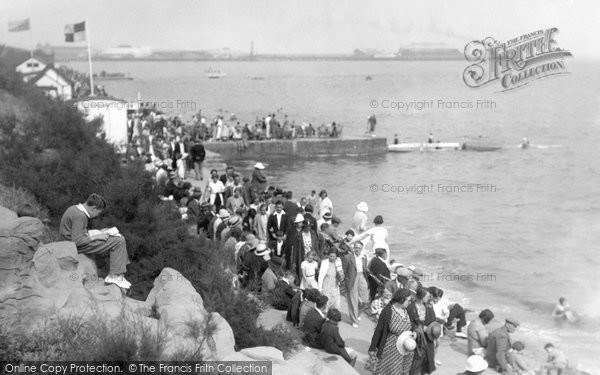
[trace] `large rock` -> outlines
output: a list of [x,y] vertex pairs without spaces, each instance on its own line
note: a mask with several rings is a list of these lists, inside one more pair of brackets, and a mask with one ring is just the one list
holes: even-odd
[[154,285],[146,300],[146,306],[158,314],[160,322],[165,324],[168,330],[169,341],[164,352],[165,359],[174,356],[188,356],[201,353],[203,360],[219,360],[234,351],[235,342],[233,332],[228,323],[217,313],[208,313],[204,308],[202,299],[191,283],[176,270],[166,267],[155,280]]
[[6,224],[11,222],[17,219],[17,214],[11,210],[2,206],[0,206],[0,227],[4,227],[5,225]]
[[287,360],[282,363],[273,362],[273,374],[299,375],[310,374],[330,375],[351,374],[360,374],[351,366],[341,357],[336,355],[332,355],[321,351],[311,350],[312,351],[301,350]]
[[242,353],[253,360],[258,360],[271,361],[275,363],[282,364],[284,361],[283,353],[279,350],[272,347],[268,347],[263,346],[259,347],[247,348],[240,351]]

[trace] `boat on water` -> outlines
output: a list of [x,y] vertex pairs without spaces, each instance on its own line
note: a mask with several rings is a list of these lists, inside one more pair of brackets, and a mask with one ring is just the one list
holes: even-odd
[[205,71],[207,78],[212,79],[219,79],[226,76],[226,73],[225,73],[220,70],[210,68]]
[[93,75],[94,79],[98,80],[98,81],[119,80],[133,80],[133,78],[129,76],[129,74],[125,75],[124,73],[108,73],[104,71],[102,71],[98,74]]
[[406,143],[392,144],[388,145],[388,152],[395,152],[399,153],[416,152],[442,151],[455,150],[461,150],[461,144],[457,142],[435,142],[433,143]]
[[488,152],[501,150],[503,146],[495,144],[490,143],[471,141],[467,141],[469,142],[464,142],[461,146],[461,150],[467,151]]

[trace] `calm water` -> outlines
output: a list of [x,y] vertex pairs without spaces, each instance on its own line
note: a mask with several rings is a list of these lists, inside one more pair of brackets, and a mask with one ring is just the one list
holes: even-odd
[[[600,77],[593,62],[567,60],[570,75],[539,80],[515,92],[498,93],[498,85],[477,90],[467,88],[462,81],[463,62],[300,62],[220,63],[211,65],[229,74],[222,80],[208,80],[203,73],[211,64],[200,62],[96,62],[95,70],[130,73],[136,80],[105,83],[109,94],[134,101],[140,91],[143,100],[165,103],[166,112],[188,116],[199,109],[210,118],[219,110],[234,112],[243,123],[280,109],[298,122],[342,122],[345,134],[360,135],[365,129],[367,116],[374,112],[378,119],[377,134],[391,138],[398,132],[402,141],[424,141],[431,131],[441,141],[459,141],[466,135],[512,146],[495,153],[450,152],[395,154],[362,159],[286,161],[268,166],[270,182],[292,188],[297,195],[327,187],[337,215],[348,224],[356,203],[364,199],[369,205],[370,219],[381,213],[389,230],[393,257],[398,261],[421,266],[430,274],[424,284],[440,286],[452,298],[475,310],[488,307],[500,317],[510,314],[524,322],[517,336],[533,346],[546,341],[558,342],[573,361],[590,370],[600,368],[596,350],[600,343],[600,259],[597,254],[600,241],[600,174],[598,156],[600,133]],[[558,328],[549,316],[557,297],[566,296],[572,307],[585,316],[585,323],[578,327]],[[402,110],[381,108],[382,100],[411,102],[433,101],[433,108]],[[460,186],[467,184],[489,184],[491,192],[438,192],[438,186]],[[476,104],[478,99],[494,101],[490,108],[438,107],[438,100]],[[430,191],[393,193],[380,191],[391,186],[428,185]],[[523,150],[513,147],[525,136],[541,147]],[[73,67],[84,72],[87,65],[74,62]],[[251,161],[236,164],[240,168],[251,168]],[[378,101],[376,110],[369,107],[372,100]],[[371,191],[374,183],[379,191]]]

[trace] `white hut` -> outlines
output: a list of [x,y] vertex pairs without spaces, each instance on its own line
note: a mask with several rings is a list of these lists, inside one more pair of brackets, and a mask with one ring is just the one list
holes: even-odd
[[103,122],[102,131],[104,137],[122,151],[126,148],[128,138],[127,133],[127,111],[128,107],[127,103],[123,100],[112,98],[107,98],[90,97],[78,99],[74,102],[77,108],[86,115],[86,120],[90,121],[100,117]]

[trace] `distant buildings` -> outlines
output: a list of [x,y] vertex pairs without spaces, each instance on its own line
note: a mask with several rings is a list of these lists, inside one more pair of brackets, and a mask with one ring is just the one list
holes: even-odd
[[48,95],[54,98],[58,98],[62,100],[69,100],[73,98],[73,82],[62,72],[55,68],[53,64],[39,57],[34,56],[29,58],[17,66],[15,70],[23,75],[24,81],[31,83],[43,90]]

